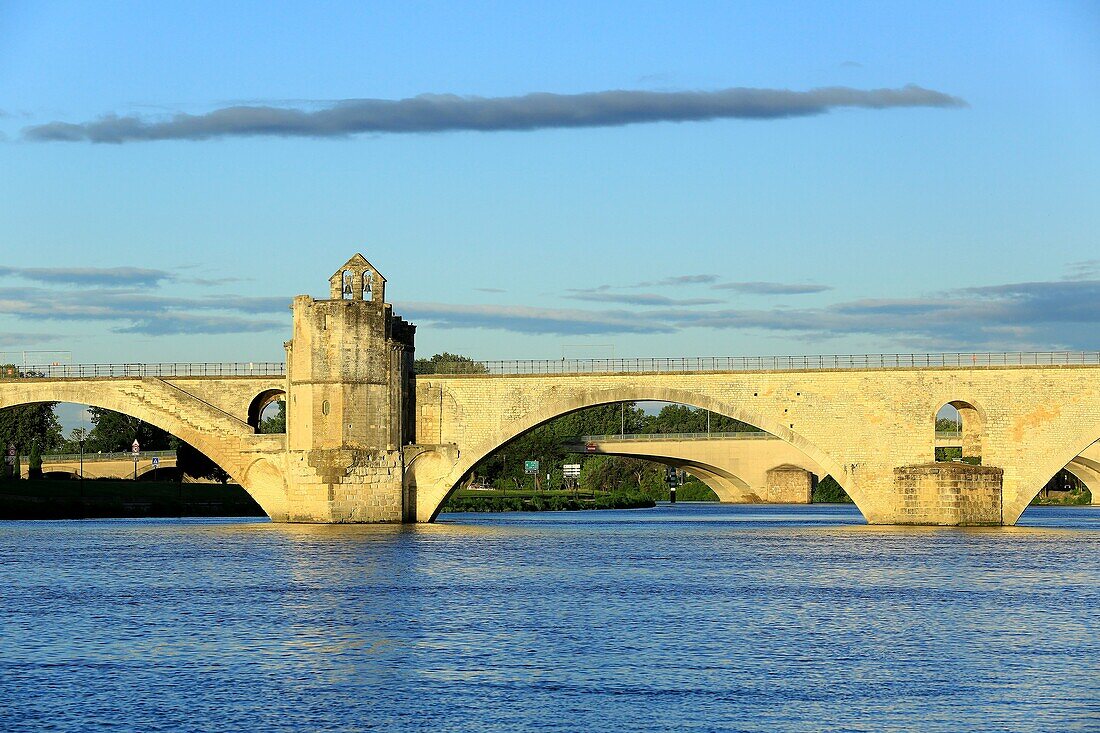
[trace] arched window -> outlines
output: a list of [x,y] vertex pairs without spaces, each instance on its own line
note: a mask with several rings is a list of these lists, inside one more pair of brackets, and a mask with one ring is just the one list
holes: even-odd
[[257,395],[250,404],[248,412],[248,422],[257,433],[286,433],[286,393],[280,389],[268,389]]
[[353,283],[354,275],[351,270],[344,270],[342,274],[342,290],[341,288],[342,299],[353,299]]
[[981,415],[973,405],[964,401],[952,401],[945,404],[937,411],[935,419],[935,460],[940,462],[957,461],[980,465],[982,461],[982,447],[984,427]]
[[373,272],[369,271],[364,271],[362,275],[362,299],[367,301],[372,300],[373,286]]

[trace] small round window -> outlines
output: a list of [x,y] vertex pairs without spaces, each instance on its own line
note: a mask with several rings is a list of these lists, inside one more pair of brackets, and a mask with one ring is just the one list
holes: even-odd
[[325,400],[322,404],[321,410],[323,415],[328,415],[330,411],[329,401]]

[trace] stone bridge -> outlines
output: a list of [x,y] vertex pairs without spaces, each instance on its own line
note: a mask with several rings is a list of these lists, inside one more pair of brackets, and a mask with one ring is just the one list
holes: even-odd
[[[896,485],[895,469],[929,464],[934,459],[936,443],[935,418],[942,405],[955,404],[963,418],[963,455],[1004,471],[993,497],[985,496],[988,523],[1014,524],[1030,501],[1055,473],[1068,465],[1092,490],[1096,474],[1083,475],[1100,434],[1100,369],[1095,365],[1065,365],[915,367],[658,373],[521,375],[435,375],[417,377],[417,442],[423,446],[436,443],[436,467],[426,482],[415,476],[418,518],[429,519],[452,486],[482,458],[514,437],[558,415],[589,406],[622,401],[656,400],[685,404],[733,417],[768,432],[791,446],[822,473],[833,476],[871,523],[952,523],[957,509],[950,502],[970,501],[965,489],[971,479],[964,475],[931,492]],[[954,463],[926,467],[930,476],[941,475]]]
[[[479,461],[521,434],[556,417],[586,407],[624,401],[666,401],[711,410],[767,431],[803,462],[791,464],[837,480],[870,523],[939,524],[1014,524],[1037,491],[1058,471],[1067,466],[1095,492],[1100,470],[1100,355],[1095,353],[898,355],[462,363],[442,366],[443,373],[413,374],[414,327],[393,314],[384,297],[385,278],[358,254],[332,276],[328,300],[299,295],[292,303],[293,335],[286,344],[287,364],[63,366],[22,368],[0,380],[0,407],[43,401],[64,401],[98,406],[132,415],[168,431],[205,453],[243,486],[275,521],[334,522],[432,521],[451,492]],[[982,465],[934,464],[936,414],[947,403],[961,412],[963,458]],[[287,434],[257,435],[260,410],[274,398],[287,401]]]

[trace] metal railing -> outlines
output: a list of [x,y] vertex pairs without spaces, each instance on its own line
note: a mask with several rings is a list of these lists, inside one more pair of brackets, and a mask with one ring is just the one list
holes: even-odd
[[198,362],[193,363],[134,363],[112,364],[52,364],[46,365],[8,366],[0,370],[0,380],[18,378],[109,378],[132,377],[253,376],[285,376],[285,362],[214,363]]
[[[568,441],[572,444],[577,443],[627,441],[669,441],[725,439],[765,440],[778,438],[772,434],[764,431],[741,431],[739,432],[718,432],[627,434],[591,435],[581,436]],[[962,436],[961,431],[953,430],[938,430],[935,434],[936,440],[959,440]]]
[[[874,369],[964,367],[1100,365],[1100,351],[1052,351],[1048,352],[1027,352],[912,354],[817,355],[799,356],[685,357],[476,361],[436,362],[418,366],[420,375],[485,375],[663,373]],[[287,366],[281,362],[200,363],[59,364],[10,366],[0,370],[0,378],[183,377],[191,376],[283,376]]]
[[572,441],[578,443],[624,441],[672,441],[718,439],[732,439],[759,440],[778,439],[773,435],[764,431],[743,431],[739,432],[683,433],[622,434],[581,436]]
[[909,354],[821,355],[797,356],[624,358],[436,362],[421,374],[467,375],[625,373],[646,373],[768,371],[958,367],[1028,366],[1045,365],[1100,365],[1100,351],[1083,352],[1060,351],[1056,352],[1028,352]]

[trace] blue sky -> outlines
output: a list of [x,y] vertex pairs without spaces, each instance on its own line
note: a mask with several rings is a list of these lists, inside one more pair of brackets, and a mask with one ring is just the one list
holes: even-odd
[[[298,293],[325,296],[328,276],[358,250],[387,276],[394,310],[418,324],[418,353],[453,351],[481,358],[559,358],[563,353],[634,356],[1100,348],[1100,7],[1093,3],[498,3],[281,4],[277,3],[3,3],[0,13],[0,351],[68,349],[76,362],[279,360],[289,331],[289,298]],[[714,118],[663,121],[704,106]]]

